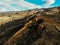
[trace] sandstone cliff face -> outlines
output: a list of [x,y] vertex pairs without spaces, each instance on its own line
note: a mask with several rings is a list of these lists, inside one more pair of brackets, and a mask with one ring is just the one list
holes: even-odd
[[[46,13],[47,8],[46,10],[41,9],[44,10],[42,12],[38,9],[34,10],[30,10],[25,12],[25,11],[21,13],[22,12],[18,13],[20,12],[15,12],[14,15],[9,15],[9,18],[8,15],[4,15],[4,18],[2,15],[0,19],[4,20],[0,22],[4,22],[5,23],[0,23],[1,24],[0,27],[0,45],[60,45],[60,15],[58,14],[60,14],[58,11],[56,15],[55,12],[53,15],[49,14],[49,13],[48,14]],[[52,8],[51,10],[50,8],[50,11],[47,11],[48,12],[50,12],[51,13]],[[20,14],[22,15],[19,15]],[[23,15],[24,14],[26,15]],[[7,18],[9,19],[6,19]]]

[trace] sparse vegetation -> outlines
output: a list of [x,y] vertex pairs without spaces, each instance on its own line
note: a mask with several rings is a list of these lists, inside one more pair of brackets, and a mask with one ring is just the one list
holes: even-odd
[[60,45],[60,8],[56,7],[55,8],[41,9],[37,9],[25,11],[18,12],[20,11],[16,12],[12,12],[3,14],[1,14],[0,19],[0,45]]

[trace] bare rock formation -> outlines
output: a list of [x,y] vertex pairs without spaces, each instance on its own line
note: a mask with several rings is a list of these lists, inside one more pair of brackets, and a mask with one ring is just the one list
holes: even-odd
[[[2,21],[6,23],[0,23],[1,24],[0,27],[0,45],[60,45],[60,15],[58,14],[55,15],[54,13],[53,15],[49,14],[46,14],[46,10],[48,9],[44,9],[42,12],[38,9],[36,10],[30,10],[25,12],[25,10],[22,14],[23,14],[23,13],[27,15],[21,16],[23,15],[18,15],[22,13],[17,12],[17,14],[15,11],[14,15],[10,15],[9,17],[6,15],[4,15],[4,18],[2,15],[0,19],[4,20]],[[51,14],[51,9],[52,10],[55,10],[55,7],[54,9],[52,8],[48,10],[50,11]],[[28,16],[26,13],[28,12]],[[12,19],[13,17],[13,21]],[[9,19],[6,19],[7,18]]]

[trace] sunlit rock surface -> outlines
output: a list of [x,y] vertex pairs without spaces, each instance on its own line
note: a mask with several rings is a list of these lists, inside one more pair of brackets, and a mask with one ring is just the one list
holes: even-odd
[[0,45],[60,45],[60,8],[58,7],[54,7],[56,8],[41,9],[37,9],[25,11],[19,12],[12,12],[6,13],[8,12],[0,14]]

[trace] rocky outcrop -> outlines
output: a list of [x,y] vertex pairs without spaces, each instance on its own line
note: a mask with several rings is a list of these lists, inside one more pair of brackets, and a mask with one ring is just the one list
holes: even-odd
[[[26,15],[23,18],[21,18],[19,16],[17,17],[17,16],[15,16],[13,15],[14,16],[14,20],[6,23],[4,23],[4,24],[2,23],[2,25],[0,26],[0,45],[60,45],[60,15],[55,15],[54,13],[53,15],[47,15],[47,14],[46,15],[44,11],[42,11],[42,13],[39,10],[33,10],[31,11],[31,10],[25,12],[29,12],[33,14],[28,15],[27,17]],[[17,15],[22,13],[16,13]],[[40,15],[43,14],[43,15]],[[9,19],[6,19],[9,20]],[[34,12],[36,12],[34,13]],[[33,12],[33,13],[32,12]],[[44,14],[45,14],[45,15]],[[19,18],[18,17],[19,17]],[[17,19],[17,20],[16,20]],[[6,20],[5,21],[6,21]]]

